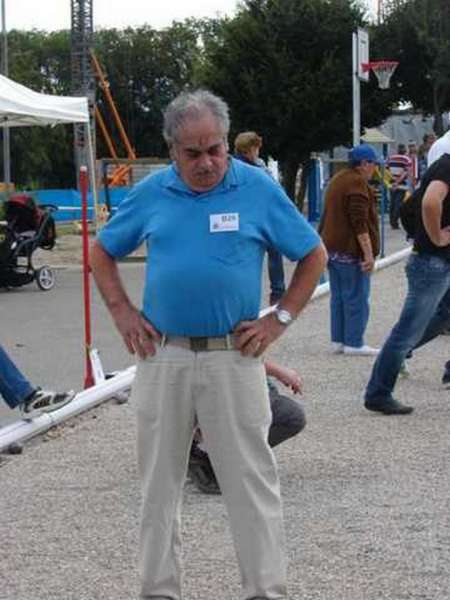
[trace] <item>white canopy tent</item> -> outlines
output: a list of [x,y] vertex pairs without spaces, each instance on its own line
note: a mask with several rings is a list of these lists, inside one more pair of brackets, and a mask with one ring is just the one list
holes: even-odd
[[89,118],[88,98],[84,97],[71,97],[51,95],[38,93],[0,74],[0,127],[38,126],[54,126],[60,124],[85,123],[88,142],[90,181],[94,197],[95,208],[97,205],[95,178],[95,170],[92,141]]

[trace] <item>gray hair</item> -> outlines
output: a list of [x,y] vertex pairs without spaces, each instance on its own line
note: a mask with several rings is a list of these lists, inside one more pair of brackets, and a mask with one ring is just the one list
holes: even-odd
[[190,119],[199,120],[204,114],[208,112],[216,118],[225,138],[227,138],[230,126],[229,111],[227,104],[219,97],[206,90],[199,89],[193,92],[184,92],[180,94],[169,104],[164,113],[163,137],[170,148],[176,142],[178,130],[186,120]]

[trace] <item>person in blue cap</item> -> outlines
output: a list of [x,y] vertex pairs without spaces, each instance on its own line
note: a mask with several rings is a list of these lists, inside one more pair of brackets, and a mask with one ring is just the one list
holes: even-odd
[[364,336],[369,316],[370,274],[374,269],[375,258],[379,252],[379,229],[375,195],[369,183],[372,178],[376,167],[381,161],[374,148],[367,144],[361,144],[350,150],[348,167],[340,171],[332,177],[326,191],[323,215],[318,229],[329,254],[328,266],[330,289],[331,335],[332,346],[335,353],[365,356],[378,354],[378,349],[365,345]]

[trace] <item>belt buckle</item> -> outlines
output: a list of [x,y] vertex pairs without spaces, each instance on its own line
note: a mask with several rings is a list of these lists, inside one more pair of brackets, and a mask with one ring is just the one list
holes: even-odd
[[208,337],[204,336],[200,337],[189,337],[190,349],[195,352],[204,351],[208,350]]

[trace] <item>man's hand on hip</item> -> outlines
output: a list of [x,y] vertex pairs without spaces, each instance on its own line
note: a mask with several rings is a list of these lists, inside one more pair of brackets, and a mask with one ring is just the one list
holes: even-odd
[[142,315],[132,304],[126,304],[118,308],[111,312],[117,328],[123,339],[127,347],[128,351],[132,354],[137,354],[142,359],[149,355],[155,354],[155,342],[161,341],[161,336],[151,324]]
[[251,356],[258,357],[262,355],[269,345],[284,333],[286,329],[286,325],[281,324],[277,319],[274,313],[270,313],[256,320],[250,321],[243,321],[239,323],[234,331],[236,348],[245,356]]

